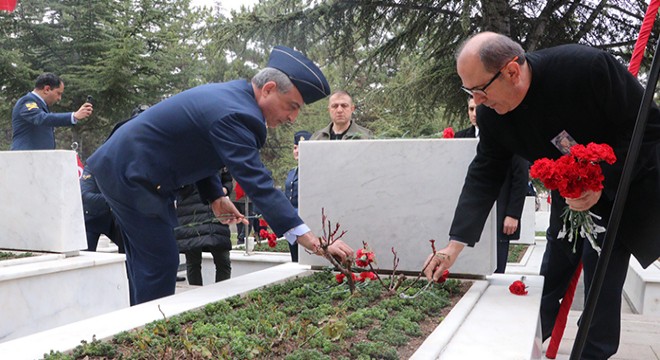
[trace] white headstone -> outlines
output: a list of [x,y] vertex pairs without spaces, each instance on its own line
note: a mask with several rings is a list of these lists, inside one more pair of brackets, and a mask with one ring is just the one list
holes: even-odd
[[[447,246],[449,229],[468,167],[475,153],[477,139],[397,139],[393,140],[310,141],[300,142],[299,185],[299,212],[306,224],[319,236],[323,235],[321,224],[321,208],[325,209],[325,213],[333,224],[340,223],[340,231],[348,231],[342,239],[357,251],[365,240],[375,253],[380,269],[392,269],[392,248],[396,251],[400,260],[397,270],[420,271],[426,258],[432,252],[429,239],[435,239],[436,250]],[[455,273],[482,275],[492,274],[496,263],[496,232],[493,209],[486,223],[481,239],[474,248],[466,247],[451,271]],[[314,265],[329,265],[326,260],[300,250],[300,263]]]
[[47,151],[0,151],[0,185],[0,193],[3,204],[0,208],[0,249],[8,249],[73,253],[86,248],[86,240],[80,187],[78,179],[77,162],[75,152],[64,150]]

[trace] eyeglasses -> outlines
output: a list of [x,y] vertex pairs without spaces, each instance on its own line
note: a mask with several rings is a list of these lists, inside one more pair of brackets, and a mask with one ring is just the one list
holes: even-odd
[[461,89],[470,95],[473,96],[476,94],[483,96],[487,96],[486,89],[500,76],[502,71],[512,62],[516,61],[520,57],[516,56],[514,58],[506,63],[483,87],[479,87],[467,88],[463,86],[460,87]]

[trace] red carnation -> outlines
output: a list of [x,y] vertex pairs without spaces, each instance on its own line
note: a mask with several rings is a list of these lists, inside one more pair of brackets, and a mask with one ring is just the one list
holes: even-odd
[[[570,148],[570,153],[562,156],[555,160],[544,158],[535,161],[530,170],[530,176],[540,179],[548,190],[558,190],[561,196],[568,198],[577,198],[587,191],[602,191],[604,178],[600,162],[612,164],[617,160],[612,148],[606,144],[590,143],[586,146],[577,144]],[[606,231],[603,227],[596,224],[592,218],[601,218],[589,211],[575,211],[567,207],[561,216],[564,222],[564,226],[557,236],[561,238],[567,237],[568,241],[573,243],[573,251],[575,252],[576,239],[580,236],[585,237],[599,254],[600,248],[595,241],[597,234]]]
[[509,287],[509,289],[512,294],[519,295],[527,295],[528,291],[526,289],[527,287],[522,280],[515,280]]
[[341,284],[344,280],[345,279],[345,275],[343,273],[339,273],[335,275],[335,276],[337,283]]
[[374,261],[375,256],[373,252],[365,250],[366,249],[358,249],[356,253],[356,258],[355,262],[357,266],[361,267],[365,267],[367,266]]
[[443,130],[443,134],[442,138],[454,138],[455,136],[455,134],[453,128],[449,127],[448,127]]
[[365,271],[360,273],[361,282],[367,279],[371,280],[375,280],[377,278],[375,273],[370,271]]
[[443,272],[442,276],[437,280],[437,283],[444,283],[447,279],[449,275],[449,270],[445,269]]

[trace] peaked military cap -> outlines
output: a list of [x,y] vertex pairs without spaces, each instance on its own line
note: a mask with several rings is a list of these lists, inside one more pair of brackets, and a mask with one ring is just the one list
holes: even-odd
[[299,131],[294,134],[294,144],[297,145],[298,145],[301,140],[308,140],[310,139],[312,135],[310,132],[303,130]]
[[285,46],[275,46],[272,51],[268,63],[268,67],[276,68],[286,74],[301,94],[305,104],[309,104],[326,97],[330,94],[330,87],[325,77],[319,68],[310,60],[301,53]]

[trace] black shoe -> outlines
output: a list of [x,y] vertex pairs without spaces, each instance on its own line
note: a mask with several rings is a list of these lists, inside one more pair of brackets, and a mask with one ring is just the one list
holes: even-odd
[[176,279],[177,282],[185,281],[187,279],[184,277],[177,276]]
[[238,239],[237,241],[237,245],[241,245],[245,244],[245,240],[243,239]]

